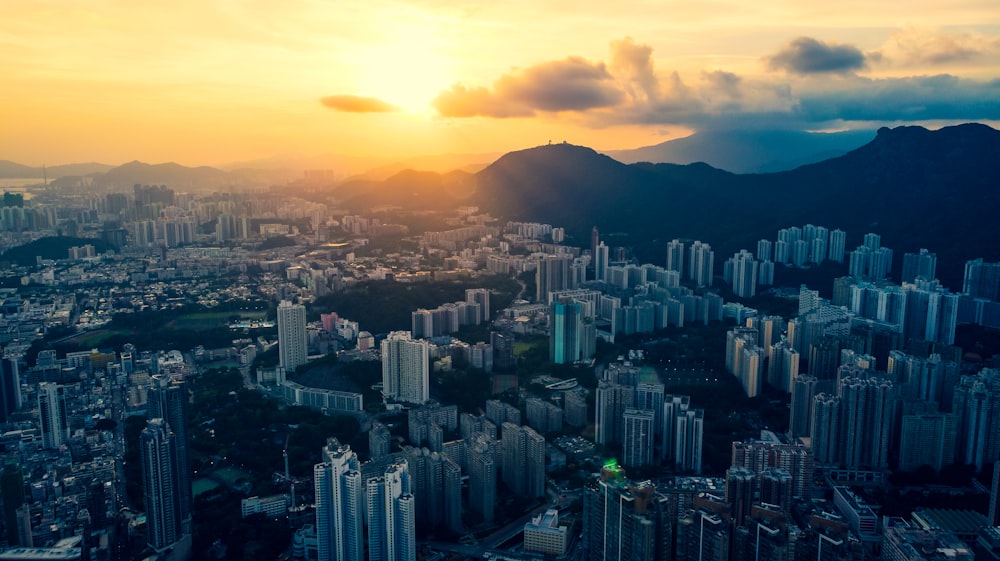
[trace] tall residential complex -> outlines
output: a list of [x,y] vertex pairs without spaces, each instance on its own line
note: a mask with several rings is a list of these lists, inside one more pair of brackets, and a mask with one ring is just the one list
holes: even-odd
[[299,366],[307,363],[308,358],[307,351],[306,316],[305,306],[301,304],[294,304],[289,301],[281,301],[277,309],[277,318],[279,357],[279,366],[286,372],[292,372]]
[[155,418],[147,421],[147,427],[142,431],[140,439],[144,498],[147,520],[147,544],[159,553],[179,541],[182,536],[182,522],[178,488],[179,484],[176,472],[176,443],[175,436],[169,429],[163,419]]
[[588,317],[584,312],[582,303],[571,299],[562,299],[551,304],[550,309],[550,361],[557,364],[568,364],[589,359],[593,357],[596,347],[596,329],[592,317]]
[[185,533],[190,533],[191,515],[193,503],[192,486],[192,468],[190,458],[190,439],[187,419],[188,393],[183,379],[170,377],[164,374],[152,376],[152,384],[147,397],[147,418],[162,418],[174,438],[178,500],[179,510]]
[[713,281],[714,267],[714,254],[710,245],[699,241],[694,241],[689,248],[689,253],[687,269],[687,278],[695,282],[698,287],[711,286]]
[[69,434],[64,387],[53,383],[43,382],[38,385],[37,396],[43,447],[48,448],[57,448],[66,442],[69,438]]
[[429,400],[430,344],[423,340],[413,340],[409,331],[391,332],[381,344],[383,394],[387,397],[408,403],[423,404]]
[[485,523],[492,523],[495,514],[497,482],[496,441],[488,435],[482,432],[473,434],[469,444],[468,456],[469,502],[470,509],[480,515]]
[[538,259],[536,271],[536,302],[544,304],[548,302],[549,293],[555,291],[576,288],[571,272],[571,266],[573,262],[573,256],[566,254],[546,255]]
[[[367,480],[368,561],[416,561],[416,545],[415,526],[416,510],[409,466],[406,459],[399,459],[388,466],[381,477],[374,478]],[[357,519],[359,524],[361,519],[360,514]]]
[[631,482],[626,479],[623,470],[611,459],[601,470],[600,478],[584,488],[583,495],[584,508],[583,519],[584,559],[588,561],[654,561],[669,551],[670,537],[670,525],[666,509],[667,499],[656,492],[655,486],[649,481]]
[[335,439],[330,439],[322,452],[323,462],[314,466],[314,485],[316,508],[316,528],[318,561],[364,561],[363,525],[362,521],[364,490],[358,457],[347,445],[342,445]]

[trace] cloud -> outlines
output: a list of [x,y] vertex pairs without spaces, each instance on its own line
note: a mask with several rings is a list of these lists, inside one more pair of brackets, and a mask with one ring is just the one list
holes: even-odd
[[660,97],[659,84],[654,69],[652,58],[653,49],[649,46],[636,44],[630,36],[625,39],[611,42],[612,55],[610,65],[612,73],[623,83],[626,92],[632,100],[640,102],[654,102]]
[[593,63],[578,57],[570,57],[563,60],[547,62],[505,74],[495,81],[492,88],[464,86],[458,83],[437,96],[431,103],[442,116],[451,117],[485,116],[498,118],[534,115],[538,112],[584,111],[615,106],[623,100],[624,94],[602,63]]
[[883,48],[893,60],[904,64],[929,65],[939,65],[959,63],[968,63],[987,58],[995,60],[1000,54],[1000,37],[966,33],[954,35],[949,35],[936,30],[913,28],[908,28],[893,33],[890,39]]
[[871,79],[858,77],[838,87],[800,93],[794,115],[805,122],[855,121],[914,121],[937,120],[1000,120],[1000,80],[979,82],[950,75],[937,75],[899,78]]
[[793,40],[777,53],[767,59],[770,68],[784,70],[789,73],[803,75],[822,73],[837,73],[842,74],[864,69],[866,65],[865,54],[859,49],[853,46],[830,43],[825,43],[810,37],[800,37]]
[[350,95],[335,95],[322,98],[320,102],[325,106],[338,111],[357,113],[377,113],[396,112],[401,111],[401,108],[389,103],[376,98]]
[[[1000,120],[1000,80],[986,82],[946,75],[875,78],[860,76],[851,71],[878,62],[878,53],[863,53],[853,46],[825,44],[810,38],[798,38],[770,60],[788,71],[787,75],[743,76],[721,69],[684,77],[675,71],[656,71],[652,48],[627,38],[611,43],[607,65],[574,57],[540,64],[504,74],[489,87],[455,85],[439,94],[433,105],[445,117],[481,116],[498,118],[560,115],[559,119],[572,118],[585,127],[602,128],[623,125],[682,125],[697,129],[770,128],[816,128],[847,123],[904,122],[961,120]],[[939,53],[948,49],[925,51]]]

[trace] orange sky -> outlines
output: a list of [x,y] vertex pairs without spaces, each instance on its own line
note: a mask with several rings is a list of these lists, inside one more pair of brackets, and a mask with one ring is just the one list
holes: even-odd
[[180,1],[155,3],[130,0],[5,0],[0,37],[0,158],[32,165],[93,161],[116,164],[134,159],[215,165],[282,154],[412,155],[497,152],[564,140],[601,149],[627,148],[658,143],[706,127],[781,126],[814,130],[877,126],[883,124],[1000,121],[1000,7],[995,0],[835,2],[711,0],[700,2],[665,0],[614,2],[513,0],[505,2],[426,0]]

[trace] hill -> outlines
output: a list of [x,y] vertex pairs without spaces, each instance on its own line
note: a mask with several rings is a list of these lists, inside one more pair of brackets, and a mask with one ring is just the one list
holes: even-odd
[[41,238],[24,245],[12,248],[0,256],[0,261],[14,262],[22,266],[33,266],[36,262],[36,258],[58,260],[67,258],[69,248],[90,244],[94,246],[96,255],[112,249],[111,245],[100,239],[59,236]]
[[651,146],[628,150],[616,150],[604,152],[619,161],[626,163],[646,162],[684,164],[704,162],[714,167],[737,173],[754,173],[783,171],[839,156],[872,140],[876,132],[871,130],[825,133],[785,130],[710,130]]
[[110,165],[97,163],[79,163],[59,165],[45,167],[29,166],[6,160],[0,160],[0,178],[41,178],[46,177],[50,180],[67,176],[79,176],[105,172],[114,167]]
[[585,240],[592,225],[616,237],[608,243],[633,247],[639,257],[650,262],[662,262],[665,242],[673,238],[698,238],[713,244],[719,261],[741,248],[754,249],[757,238],[774,238],[779,228],[810,223],[848,231],[848,250],[857,245],[865,232],[880,233],[885,245],[894,249],[900,262],[902,253],[924,247],[939,253],[938,274],[951,288],[959,287],[964,261],[978,256],[998,261],[1000,253],[994,242],[999,232],[993,225],[1000,209],[1000,170],[993,161],[1000,152],[1000,132],[983,125],[969,124],[929,131],[920,127],[882,128],[870,143],[839,157],[780,173],[736,175],[701,164],[682,166],[667,164],[623,164],[587,148],[568,145],[542,146],[505,155],[476,176],[477,190],[474,200],[487,211],[510,218],[544,221],[566,226],[570,234]]

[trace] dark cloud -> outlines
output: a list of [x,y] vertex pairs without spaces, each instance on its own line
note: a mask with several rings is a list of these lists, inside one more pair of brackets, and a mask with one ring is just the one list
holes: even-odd
[[852,121],[914,121],[937,120],[1000,120],[1000,80],[978,82],[949,75],[875,79],[857,78],[843,87],[801,94],[794,115],[807,122]]
[[[471,87],[456,85],[438,95],[432,104],[443,117],[482,116],[500,118],[574,112],[580,123],[597,128],[624,125],[683,125],[698,129],[751,128],[812,128],[854,122],[901,122],[975,120],[1000,120],[1000,80],[984,82],[947,75],[873,79],[849,72],[877,60],[878,53],[865,54],[851,46],[825,44],[809,38],[798,38],[771,60],[776,66],[788,69],[791,75],[762,78],[746,77],[722,70],[706,71],[686,82],[677,71],[655,72],[652,49],[628,38],[613,42],[608,65],[575,58],[549,62],[504,74],[490,87]],[[836,73],[835,79],[821,80],[799,74]],[[895,52],[884,55],[894,58]]]
[[320,102],[325,106],[338,111],[357,113],[381,113],[402,111],[399,107],[376,98],[350,95],[335,95],[322,98]]
[[441,115],[451,117],[490,116],[499,117],[529,116],[539,112],[583,111],[614,106],[622,101],[624,94],[602,63],[592,63],[576,56],[564,60],[548,62],[503,75],[494,84],[492,88],[471,88],[456,84],[436,97],[432,103]]
[[864,53],[856,47],[849,45],[828,44],[809,37],[798,37],[781,50],[767,59],[770,67],[774,69],[781,69],[791,73],[801,75],[823,73],[848,73],[866,68],[866,61]]

